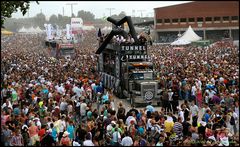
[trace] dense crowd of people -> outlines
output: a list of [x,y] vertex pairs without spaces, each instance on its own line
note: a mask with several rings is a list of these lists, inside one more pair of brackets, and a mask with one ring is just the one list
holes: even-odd
[[[148,46],[148,50],[155,67],[156,76],[160,82],[163,90],[162,97],[162,108],[160,112],[150,103],[144,109],[131,108],[128,112],[121,101],[116,108],[113,103],[114,97],[111,89],[105,89],[97,70],[97,57],[95,53],[98,47],[97,36],[95,32],[85,32],[83,41],[77,45],[77,60],[61,59],[57,60],[48,56],[47,50],[44,44],[44,35],[25,35],[17,34],[6,37],[1,37],[1,116],[1,142],[6,146],[54,146],[58,145],[65,146],[146,146],[187,145],[222,146],[239,145],[239,62],[238,58],[239,50],[233,46],[215,46],[204,48],[199,48],[187,45],[183,50],[174,50],[170,45],[158,45]],[[183,105],[178,102],[184,100]]]

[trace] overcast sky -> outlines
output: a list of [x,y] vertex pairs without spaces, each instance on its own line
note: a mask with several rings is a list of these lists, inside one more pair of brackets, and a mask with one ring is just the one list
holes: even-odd
[[[162,7],[167,6],[173,5],[190,2],[191,1],[136,1],[111,1],[113,2],[107,1],[55,1],[39,1],[39,5],[35,2],[31,2],[30,4],[29,17],[33,17],[37,14],[41,12],[47,16],[48,19],[52,14],[59,14],[63,15],[63,7],[64,9],[64,15],[66,16],[70,16],[71,14],[71,5],[66,5],[69,4],[74,3],[73,8],[73,12],[76,16],[79,10],[83,10],[92,12],[95,16],[95,18],[101,18],[105,16],[108,17],[110,14],[110,10],[108,9],[111,9],[111,14],[116,14],[118,15],[121,11],[125,11],[129,16],[141,16],[141,12],[143,17],[152,16],[153,16],[154,8]],[[14,18],[24,18],[28,17],[28,14],[23,15],[19,12],[12,14],[13,19]]]

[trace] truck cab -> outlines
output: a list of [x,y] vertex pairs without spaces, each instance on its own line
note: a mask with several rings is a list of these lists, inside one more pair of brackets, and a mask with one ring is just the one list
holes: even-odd
[[[124,90],[123,91],[123,95],[128,98],[130,93],[131,94],[130,96],[131,104],[138,103],[158,102],[156,103],[159,104],[160,102],[161,88],[159,83],[154,76],[153,65],[151,62],[131,62],[127,63],[127,62],[122,64],[124,76],[123,75],[121,80],[124,84],[122,86]],[[127,67],[129,68],[127,70],[126,66]]]

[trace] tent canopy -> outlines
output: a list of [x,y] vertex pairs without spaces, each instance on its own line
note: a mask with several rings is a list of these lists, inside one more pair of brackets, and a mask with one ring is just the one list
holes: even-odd
[[193,30],[191,26],[189,26],[189,27],[179,39],[190,41],[190,42],[197,41],[201,40],[202,38],[196,34]]
[[183,39],[179,39],[171,43],[171,45],[186,45],[191,43],[191,42]]

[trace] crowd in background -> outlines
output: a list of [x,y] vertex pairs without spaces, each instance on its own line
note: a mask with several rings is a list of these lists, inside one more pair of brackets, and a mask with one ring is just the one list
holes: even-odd
[[[162,108],[160,112],[150,103],[146,108],[140,109],[132,107],[128,112],[121,101],[117,107],[112,104],[114,97],[112,91],[104,88],[97,70],[97,57],[95,53],[98,47],[97,37],[96,33],[85,32],[84,40],[77,46],[77,60],[71,60],[63,59],[57,60],[48,56],[46,47],[44,45],[44,35],[24,35],[16,34],[12,36],[1,38],[1,142],[6,146],[25,146],[29,145],[50,146],[60,145],[65,146],[120,146],[141,146],[194,145],[224,146],[239,145],[239,62],[238,58],[239,50],[233,46],[215,46],[204,48],[199,48],[191,46],[187,46],[181,50],[174,50],[172,46],[166,45],[158,45],[148,46],[148,50],[154,64],[156,75],[161,84],[163,90],[162,97]],[[179,100],[185,100],[180,106]]]

